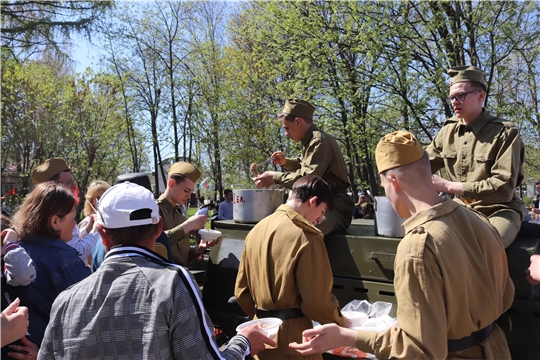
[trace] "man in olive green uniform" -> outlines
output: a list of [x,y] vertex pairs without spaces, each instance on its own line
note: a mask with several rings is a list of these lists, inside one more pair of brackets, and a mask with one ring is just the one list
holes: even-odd
[[498,230],[506,248],[510,245],[518,234],[524,214],[524,203],[515,194],[514,189],[522,183],[523,175],[524,147],[517,128],[512,122],[491,115],[482,105],[487,96],[483,71],[473,66],[458,66],[448,70],[451,80],[449,97],[456,116],[449,119],[427,148],[433,173],[442,168],[446,168],[449,181],[434,175],[433,182],[438,191],[456,195],[462,202],[487,216],[494,227]]
[[317,226],[325,235],[331,232],[342,232],[347,230],[351,222],[354,209],[354,202],[347,194],[347,190],[350,185],[345,162],[337,141],[330,135],[317,128],[312,119],[315,108],[309,102],[294,98],[286,101],[283,111],[278,116],[286,135],[294,141],[302,143],[302,156],[298,158],[286,158],[283,152],[275,152],[272,156],[274,164],[280,165],[285,172],[276,172],[268,171],[258,176],[254,180],[257,187],[268,187],[275,183],[290,189],[296,180],[305,175],[317,175],[327,182],[332,190],[334,201],[334,209],[326,214],[322,222]]
[[169,239],[172,251],[173,258],[175,263],[181,265],[186,266],[206,249],[198,246],[191,248],[189,240],[189,231],[196,230],[202,229],[205,225],[208,217],[204,215],[193,216],[187,220],[186,215],[182,214],[181,206],[188,202],[190,198],[196,183],[200,177],[200,171],[192,164],[185,162],[178,162],[171,165],[168,171],[167,187],[165,191],[157,200],[160,214],[163,220],[163,230]]
[[[318,176],[307,176],[300,179],[293,185],[292,192],[286,204],[281,206],[271,215],[260,221],[250,232],[246,238],[235,288],[235,295],[240,306],[251,318],[278,317],[284,321],[276,338],[277,348],[270,349],[258,355],[260,359],[288,359],[301,358],[296,352],[288,348],[290,341],[301,341],[302,331],[312,327],[312,319],[324,324],[331,322],[343,324],[345,320],[340,313],[338,301],[331,292],[333,281],[332,273],[321,231],[311,224],[321,221],[327,208],[332,206],[332,194],[328,185]],[[321,359],[320,355],[312,358]]]
[[511,359],[504,332],[493,322],[512,306],[514,287],[508,271],[506,255],[500,236],[483,215],[458,204],[454,201],[441,199],[433,186],[428,155],[412,134],[403,130],[387,135],[380,140],[375,153],[377,165],[387,197],[400,217],[408,219],[403,223],[406,234],[398,246],[394,267],[395,271],[394,284],[397,306],[398,327],[390,327],[386,332],[366,332],[326,325],[316,329],[304,331],[303,336],[309,338],[317,336],[303,344],[290,344],[304,354],[322,351],[340,346],[351,346],[374,355],[378,358],[423,359],[465,358],[486,359]]

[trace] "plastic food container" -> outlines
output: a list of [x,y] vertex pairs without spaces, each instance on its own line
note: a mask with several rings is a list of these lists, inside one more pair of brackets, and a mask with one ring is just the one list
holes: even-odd
[[257,319],[243,323],[236,328],[237,332],[242,329],[254,324],[258,324],[260,328],[259,331],[263,333],[271,339],[274,339],[276,336],[282,323],[282,320],[278,318],[274,318],[270,317],[271,318],[265,318]]
[[366,314],[361,312],[355,311],[342,311],[343,316],[344,316],[352,321],[352,325],[353,327],[362,326],[365,321],[370,317]]
[[219,238],[222,234],[220,231],[208,229],[200,229],[197,233],[201,236],[201,240],[207,242],[211,242]]

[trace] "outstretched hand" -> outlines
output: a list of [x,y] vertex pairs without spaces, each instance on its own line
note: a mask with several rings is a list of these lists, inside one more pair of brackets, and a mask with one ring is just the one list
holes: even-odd
[[335,324],[326,324],[312,329],[305,330],[302,334],[303,336],[303,343],[299,344],[295,342],[289,344],[289,347],[297,351],[302,355],[320,354],[328,350],[334,349],[343,346],[356,347],[356,335],[357,331],[341,327]]

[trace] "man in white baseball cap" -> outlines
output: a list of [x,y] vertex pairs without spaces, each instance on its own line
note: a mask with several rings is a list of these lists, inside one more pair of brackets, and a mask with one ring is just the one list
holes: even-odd
[[101,358],[186,359],[226,358],[239,359],[249,354],[253,355],[264,349],[264,343],[275,346],[275,342],[258,331],[258,325],[250,326],[231,339],[226,349],[221,353],[214,339],[213,326],[203,306],[198,286],[192,275],[181,266],[168,263],[154,252],[155,240],[162,232],[162,221],[159,215],[159,208],[150,191],[136,184],[125,182],[112,187],[104,193],[98,203],[97,226],[104,245],[108,252],[98,270],[89,277],[63,292],[58,296],[53,305],[49,322],[39,354],[39,359],[49,359],[58,358],[79,360]]

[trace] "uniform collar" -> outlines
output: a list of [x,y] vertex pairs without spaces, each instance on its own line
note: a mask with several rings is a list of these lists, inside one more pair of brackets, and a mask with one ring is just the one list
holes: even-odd
[[[474,134],[476,134],[492,119],[491,115],[489,111],[485,109],[483,109],[482,113],[475,119],[472,121],[468,127],[472,130]],[[462,127],[466,127],[466,125],[461,121],[463,120],[459,119],[459,126]]]
[[313,136],[313,132],[319,130],[315,124],[313,123],[308,129],[305,135],[302,140],[302,145],[305,146],[307,145]]
[[283,211],[293,222],[297,226],[304,230],[308,231],[312,233],[318,233],[322,232],[318,229],[301,215],[298,211],[289,205],[284,204],[280,205],[276,211]]
[[455,210],[460,205],[454,201],[450,200],[445,200],[445,201],[430,208],[422,211],[412,216],[404,221],[403,225],[406,234],[407,234],[419,226],[424,224],[434,219],[445,215]]
[[171,202],[166,198],[165,194],[161,194],[157,201],[157,202],[162,204],[162,205],[168,212],[172,212],[175,210],[180,211],[178,212],[182,213],[182,207],[177,204],[175,205],[171,204]]

